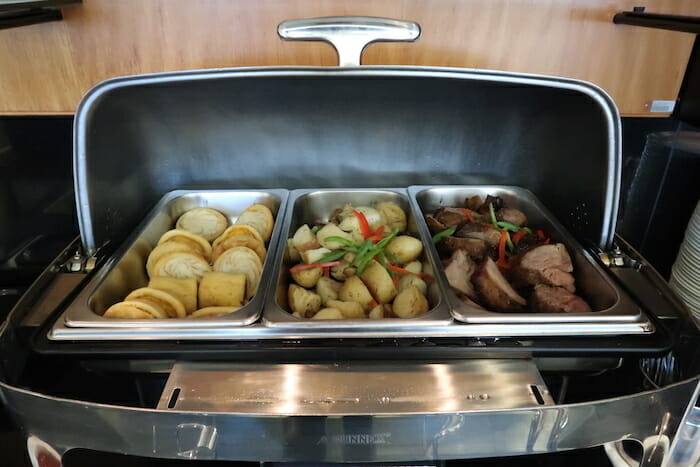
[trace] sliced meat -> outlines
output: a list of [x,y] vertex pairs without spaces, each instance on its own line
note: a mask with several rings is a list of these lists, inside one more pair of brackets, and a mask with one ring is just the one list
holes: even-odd
[[432,234],[435,234],[442,231],[446,229],[447,227],[436,219],[432,214],[425,215],[425,220],[428,227]]
[[470,298],[468,296],[461,294],[457,294],[459,299],[468,305],[474,308],[481,310],[485,310],[485,308],[478,304]]
[[572,293],[575,291],[574,278],[572,274],[573,266],[569,255],[564,245],[559,243],[558,244],[540,245],[528,251],[520,257],[512,271],[512,275],[516,287],[541,284],[563,287]]
[[473,286],[471,282],[471,278],[476,268],[474,263],[464,250],[458,248],[452,255],[444,268],[444,272],[451,287],[460,293],[473,298],[475,295]]
[[436,220],[446,227],[445,228],[453,226],[459,226],[469,221],[465,213],[461,210],[457,208],[448,207],[444,207],[437,210],[434,216]]
[[518,226],[525,226],[527,223],[527,218],[525,214],[521,211],[517,209],[513,208],[504,208],[499,209],[496,213],[495,212],[497,220],[502,221],[508,222]]
[[554,287],[540,284],[535,287],[530,299],[529,304],[533,311],[548,313],[583,313],[592,311],[589,305],[580,297],[561,287]]
[[477,239],[485,242],[488,246],[495,247],[499,244],[501,234],[498,229],[491,225],[476,223],[465,223],[459,230],[454,233],[456,237]]
[[482,240],[470,238],[462,238],[451,236],[443,239],[439,244],[439,248],[451,256],[456,250],[463,250],[467,255],[473,259],[480,260],[486,255],[489,246]]
[[480,196],[476,195],[464,199],[466,200],[464,202],[465,207],[473,211],[478,211],[482,208],[483,204],[483,201]]
[[472,279],[477,291],[489,308],[498,311],[519,311],[528,302],[517,293],[501,273],[497,265],[491,258],[487,258],[477,269]]

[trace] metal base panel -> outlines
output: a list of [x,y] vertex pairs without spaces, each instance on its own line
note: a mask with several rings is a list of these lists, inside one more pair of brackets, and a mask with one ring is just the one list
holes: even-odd
[[450,363],[360,362],[333,364],[283,364],[179,363],[174,366],[158,404],[159,410],[194,411],[298,416],[307,415],[345,415],[422,414],[460,411],[511,409],[544,405],[553,405],[553,401],[534,363],[529,360],[491,360],[470,360]]

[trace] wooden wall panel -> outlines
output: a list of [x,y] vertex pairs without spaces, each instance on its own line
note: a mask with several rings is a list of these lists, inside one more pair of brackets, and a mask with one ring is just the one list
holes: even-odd
[[[82,5],[64,9],[64,21],[0,31],[0,114],[72,113],[84,91],[100,81],[115,76],[173,70],[256,65],[334,65],[337,58],[329,45],[318,43],[292,43],[279,40],[275,26],[284,19],[337,15],[362,15],[381,16],[418,21],[424,30],[419,42],[407,44],[374,44],[365,51],[364,64],[399,64],[468,67],[559,75],[593,81],[611,94],[625,115],[647,114],[646,103],[656,99],[672,100],[676,98],[695,37],[690,34],[614,25],[611,18],[616,11],[630,10],[639,1],[635,0],[187,0],[85,0]],[[647,3],[648,11],[700,16],[699,0],[657,0]]]

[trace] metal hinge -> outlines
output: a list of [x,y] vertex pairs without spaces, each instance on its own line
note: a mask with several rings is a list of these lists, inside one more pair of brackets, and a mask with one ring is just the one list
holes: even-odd
[[643,265],[642,263],[631,257],[624,252],[622,250],[617,244],[613,244],[612,249],[608,251],[602,251],[598,253],[600,259],[607,267],[616,267],[640,269]]
[[97,261],[97,256],[95,255],[87,257],[80,250],[76,250],[74,254],[63,264],[63,268],[66,272],[73,273],[89,273],[94,269]]

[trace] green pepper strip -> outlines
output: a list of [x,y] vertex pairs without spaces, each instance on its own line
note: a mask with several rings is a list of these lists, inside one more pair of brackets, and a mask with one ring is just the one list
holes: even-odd
[[522,229],[518,226],[509,222],[504,221],[500,221],[496,223],[497,228],[498,227],[512,232],[516,232]]
[[352,263],[353,266],[357,266],[364,258],[364,257],[372,246],[372,242],[369,240],[365,240],[362,244],[355,258]]
[[522,229],[526,231],[528,234],[532,235],[533,233],[532,229],[531,229],[527,227],[523,227]]
[[372,259],[379,254],[381,254],[386,246],[400,231],[396,230],[387,237],[370,248],[358,264],[357,269],[357,275],[361,274]]
[[514,250],[514,245],[510,237],[510,234],[509,234],[506,229],[506,244],[511,252]]
[[327,254],[322,257],[321,258],[318,262],[318,263],[322,263],[331,262],[339,259],[343,257],[347,252],[348,251],[342,250],[338,251],[335,251]]
[[361,245],[355,242],[339,236],[329,236],[324,239],[324,242],[337,242],[349,247],[359,248],[360,246]]
[[489,203],[489,211],[491,222],[492,224],[497,225],[497,220],[495,214],[494,208],[493,207],[493,203]]
[[439,232],[432,237],[432,242],[435,244],[439,243],[442,239],[446,237],[451,236],[455,233],[457,227],[456,225]]

